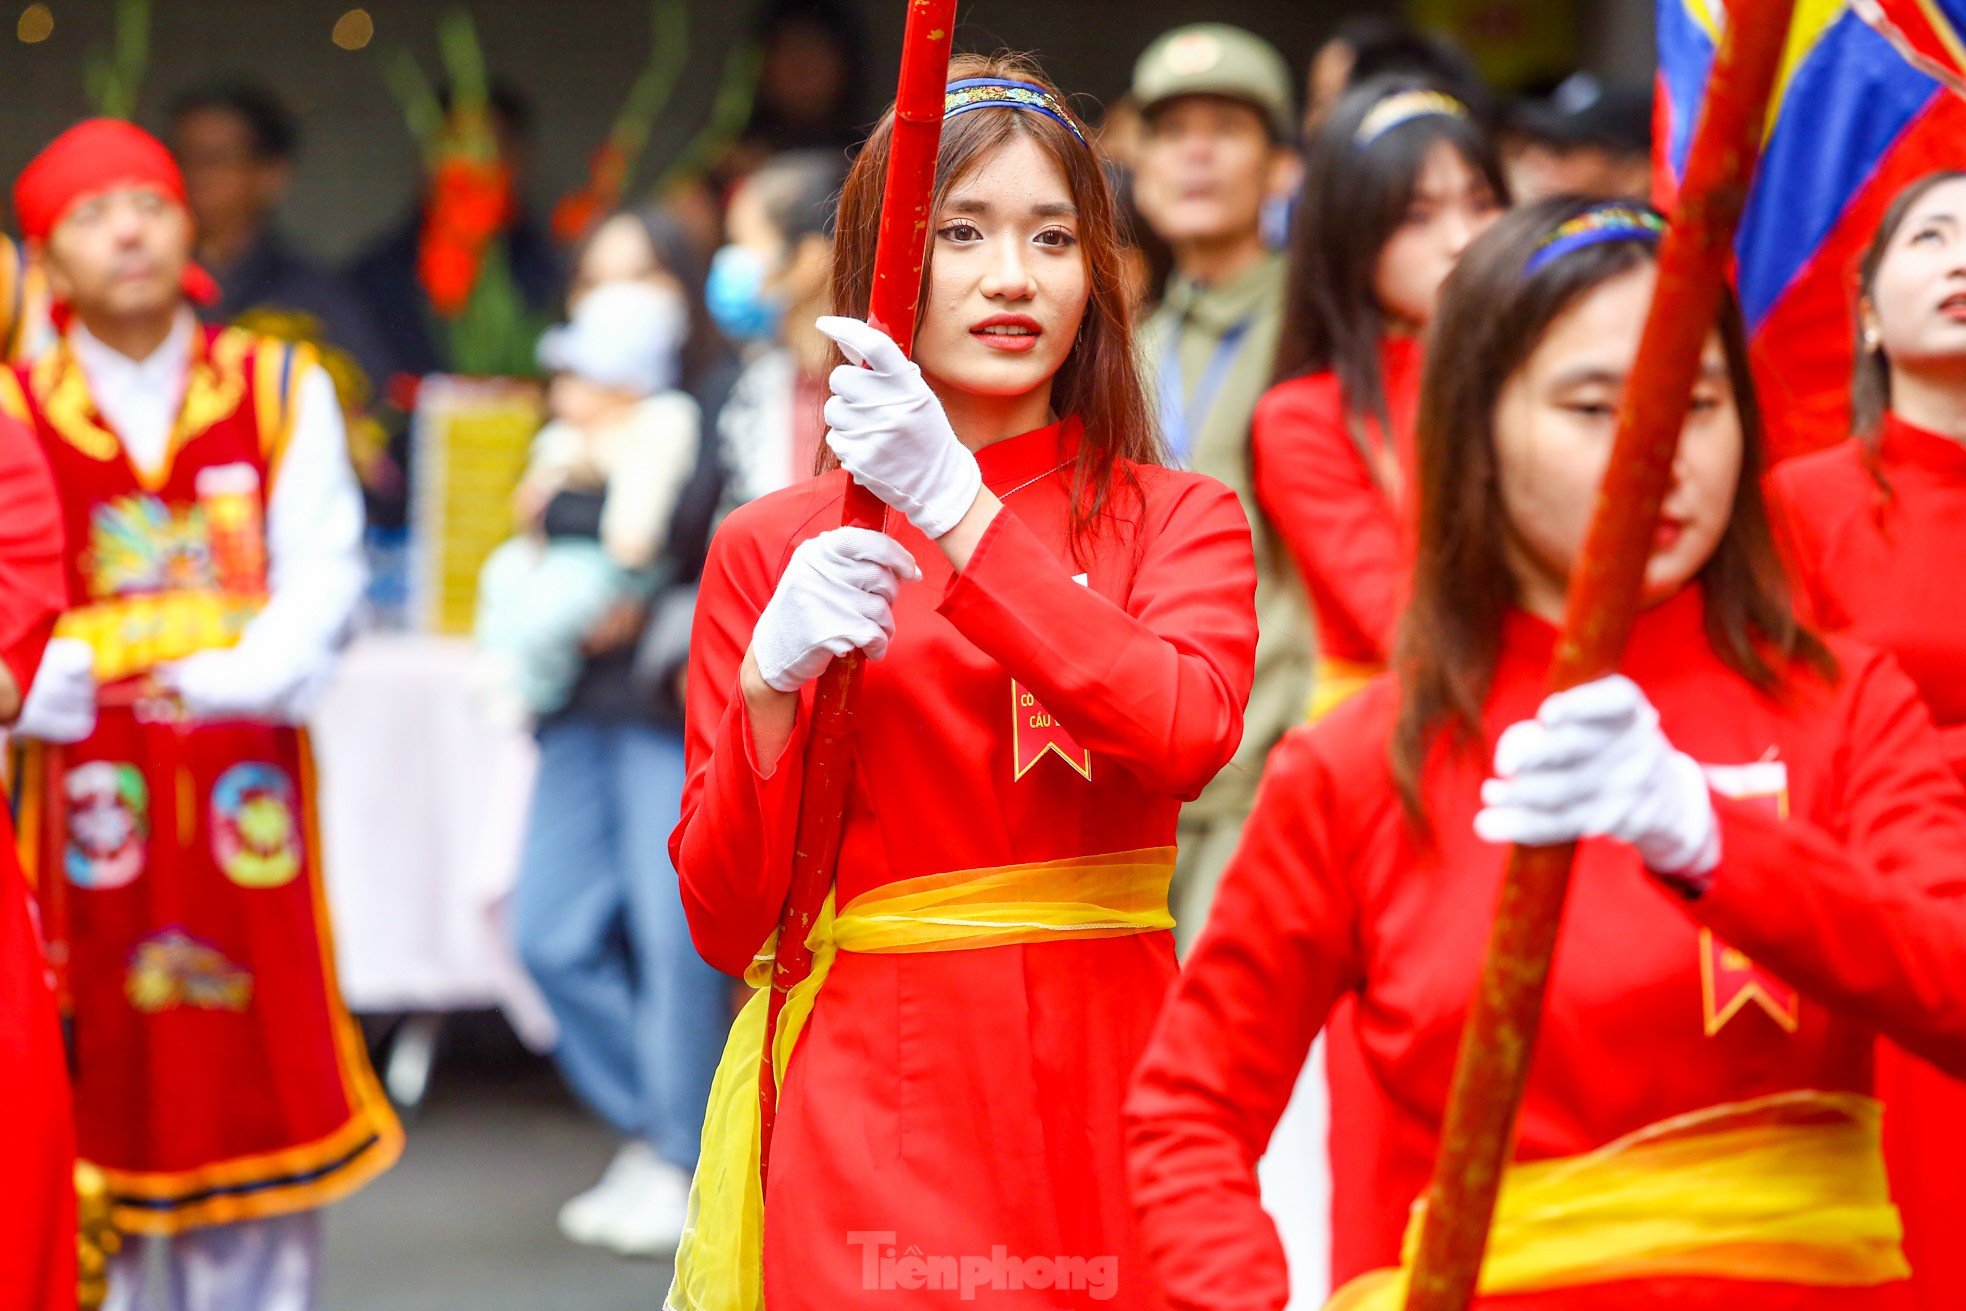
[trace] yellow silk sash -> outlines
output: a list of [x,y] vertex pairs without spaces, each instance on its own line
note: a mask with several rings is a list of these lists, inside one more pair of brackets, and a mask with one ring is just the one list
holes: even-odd
[[1370,681],[1384,671],[1384,665],[1349,660],[1324,654],[1317,657],[1307,715],[1307,722],[1315,722],[1348,698],[1364,688]]
[[[1640,1278],[1710,1277],[1815,1286],[1871,1286],[1909,1277],[1899,1215],[1890,1198],[1881,1153],[1879,1103],[1858,1094],[1799,1091],[1709,1108],[1663,1121],[1580,1156],[1511,1167],[1505,1176],[1479,1287],[1484,1295],[1530,1292]],[[1373,1271],[1349,1282],[1326,1303],[1326,1311],[1395,1311],[1403,1305],[1423,1204],[1417,1204],[1403,1244],[1402,1268]]]
[[[792,1053],[838,952],[912,953],[1131,935],[1173,927],[1166,900],[1176,849],[1161,847],[1045,862],[942,873],[887,884],[858,897],[836,915],[830,895],[809,936],[814,958],[811,974],[786,997],[774,1039],[773,1064],[781,1088]],[[686,1227],[665,1307],[668,1311],[762,1311],[763,1202],[760,1185],[759,1068],[775,942],[767,942],[745,975],[756,990],[733,1023],[710,1097]]]

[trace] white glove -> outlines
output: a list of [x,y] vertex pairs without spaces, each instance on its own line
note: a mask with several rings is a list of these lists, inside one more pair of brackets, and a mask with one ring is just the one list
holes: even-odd
[[820,674],[834,658],[858,650],[877,660],[885,654],[894,630],[892,606],[902,581],[918,581],[922,574],[909,553],[889,536],[867,529],[849,527],[830,530],[799,545],[753,630],[751,650],[765,683],[781,692],[793,692]]
[[73,744],[92,735],[97,721],[97,681],[93,672],[93,652],[86,643],[70,638],[53,638],[47,643],[41,662],[14,728],[22,736],[56,744]]
[[1705,776],[1698,763],[1672,746],[1659,727],[1659,714],[1633,682],[1615,674],[1550,696],[1543,701],[1535,718],[1511,725],[1498,740],[1494,761],[1495,775],[1482,788],[1483,809],[1475,816],[1475,832],[1486,841],[1537,846],[1559,844],[1593,836],[1609,836],[1634,846],[1650,870],[1701,891],[1720,858],[1718,828]]
[[237,647],[206,650],[156,668],[157,683],[178,696],[191,720],[206,721],[244,719],[286,724],[300,723],[315,696],[324,689],[332,674],[332,655],[323,651],[311,659],[270,659],[247,640]]
[[817,320],[817,329],[836,342],[851,363],[835,368],[830,377],[831,396],[824,408],[827,444],[854,480],[907,517],[926,536],[935,540],[950,531],[970,509],[983,485],[977,458],[957,438],[940,404],[916,366],[885,333],[858,319],[825,315]]

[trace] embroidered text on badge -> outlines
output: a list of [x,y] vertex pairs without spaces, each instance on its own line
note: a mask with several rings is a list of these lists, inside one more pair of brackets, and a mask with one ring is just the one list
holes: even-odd
[[[1800,1025],[1800,996],[1796,990],[1703,927],[1700,934],[1701,972],[1705,1034],[1711,1038],[1752,1002],[1785,1031],[1794,1034]],[[1765,804],[1780,817],[1788,813],[1788,774],[1785,762],[1770,759],[1739,765],[1702,765],[1710,789],[1723,796]]]
[[1091,777],[1091,753],[1076,742],[1070,733],[1049,714],[1036,698],[1012,679],[1014,779],[1019,780],[1048,752],[1056,753],[1069,766],[1089,781]]
[[[1028,692],[1013,678],[1011,685],[1013,712],[1013,781],[1020,780],[1048,753],[1054,753],[1089,782],[1091,778],[1091,752],[1077,743],[1070,733]],[[1088,574],[1081,573],[1073,576],[1073,581],[1083,586],[1089,586]]]

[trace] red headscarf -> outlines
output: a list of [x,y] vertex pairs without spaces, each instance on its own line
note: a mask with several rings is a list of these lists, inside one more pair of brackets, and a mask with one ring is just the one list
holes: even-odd
[[[80,201],[105,191],[125,187],[152,187],[183,207],[186,203],[184,184],[178,165],[166,147],[152,135],[125,121],[97,117],[80,123],[61,133],[29,163],[16,180],[13,199],[23,234],[29,241],[45,241],[64,216]],[[186,295],[201,305],[217,301],[219,290],[209,274],[188,262],[182,279]]]

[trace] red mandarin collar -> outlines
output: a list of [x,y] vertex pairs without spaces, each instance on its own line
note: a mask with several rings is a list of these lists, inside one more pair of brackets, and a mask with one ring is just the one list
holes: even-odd
[[[1659,603],[1640,613],[1618,668],[1634,675],[1682,666],[1692,652],[1708,649],[1703,587],[1691,583]],[[1558,636],[1557,625],[1519,608],[1510,607],[1503,619],[1501,661],[1536,671],[1546,670],[1553,659]]]
[[1424,357],[1419,336],[1389,333],[1381,339],[1382,373],[1386,380],[1388,393],[1396,392],[1400,381],[1417,375],[1423,365]]
[[1038,478],[1075,458],[1082,440],[1082,422],[1075,416],[1068,416],[1043,427],[997,441],[976,452],[984,483],[995,493],[1001,494],[1021,484]]
[[1909,423],[1894,413],[1886,416],[1882,432],[1881,453],[1886,464],[1916,468],[1950,482],[1966,482],[1966,443]]

